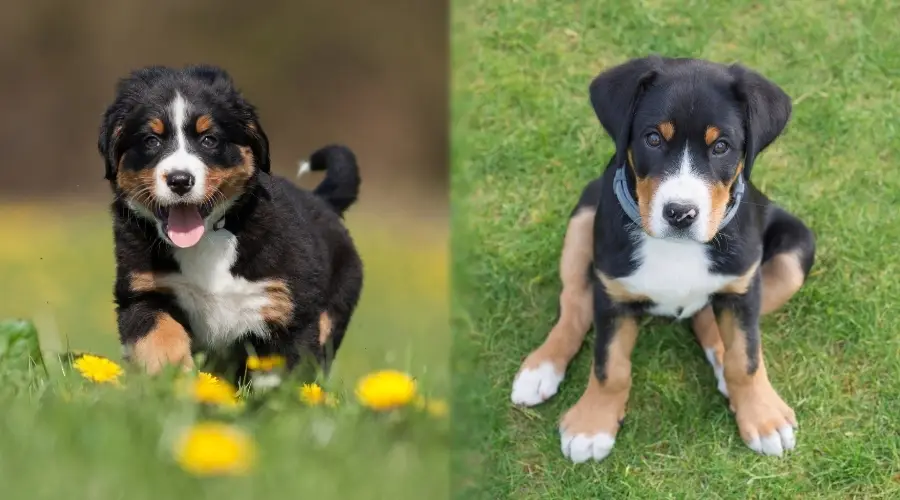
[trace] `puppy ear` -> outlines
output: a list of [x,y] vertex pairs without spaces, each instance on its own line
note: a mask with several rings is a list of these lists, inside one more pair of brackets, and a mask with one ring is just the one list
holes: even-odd
[[116,152],[119,139],[121,135],[122,126],[119,120],[115,118],[116,110],[111,107],[105,114],[99,130],[98,149],[105,162],[105,180],[114,181],[117,175]]
[[782,133],[790,118],[792,110],[791,98],[778,86],[761,75],[739,64],[734,64],[728,68],[735,80],[733,86],[735,94],[745,107],[745,152],[743,174],[748,181],[755,158],[765,149]]
[[602,72],[592,82],[589,88],[591,104],[599,121],[616,145],[616,162],[618,166],[625,162],[635,108],[640,96],[662,69],[664,60],[655,54],[644,58],[634,59]]
[[250,140],[250,146],[256,162],[256,167],[260,170],[266,173],[270,173],[270,167],[269,144],[267,136],[257,119],[253,119],[246,127]]

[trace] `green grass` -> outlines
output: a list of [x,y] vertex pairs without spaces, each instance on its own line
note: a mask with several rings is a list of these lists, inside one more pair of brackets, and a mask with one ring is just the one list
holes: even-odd
[[[358,377],[377,369],[396,368],[416,376],[422,393],[446,399],[450,389],[447,356],[450,340],[447,324],[445,231],[403,221],[374,220],[364,212],[352,212],[348,221],[367,268],[363,296],[327,386],[344,395],[344,403],[335,409],[304,407],[293,389],[265,396],[263,404],[231,417],[211,415],[175,394],[171,379],[150,380],[129,373],[122,390],[92,385],[57,361],[57,354],[71,348],[120,359],[111,297],[114,268],[110,224],[102,204],[84,207],[72,205],[0,206],[0,277],[0,318],[28,318],[36,323],[48,374],[24,360],[33,349],[29,343],[0,332],[0,481],[3,499],[171,499],[390,498],[407,499],[442,498],[448,490],[446,421],[417,415],[384,417],[354,405],[353,387]],[[233,421],[250,432],[259,449],[259,462],[250,476],[234,478],[197,478],[181,470],[172,458],[171,439],[180,429],[207,416]],[[331,434],[326,445],[319,438]]]
[[[565,2],[461,0],[453,5],[453,182],[454,326],[456,342],[453,364],[457,435],[462,452],[456,455],[454,481],[463,498],[900,498],[900,253],[900,171],[896,154],[900,147],[900,5],[886,1]],[[590,362],[587,347],[576,357],[557,396],[534,409],[515,409],[509,401],[510,384],[521,360],[545,338],[554,318],[559,290],[558,259],[567,216],[585,183],[599,174],[614,149],[589,108],[588,82],[604,68],[650,52],[744,63],[774,80],[794,98],[794,114],[786,133],[762,156],[754,170],[754,184],[815,228],[819,246],[817,265],[805,288],[782,310],[764,319],[762,329],[769,375],[775,387],[799,415],[798,448],[783,459],[758,456],[745,447],[723,399],[716,393],[714,377],[686,325],[655,321],[644,325],[633,358],[634,381],[627,422],[605,462],[574,465],[562,459],[556,420],[582,393]]]

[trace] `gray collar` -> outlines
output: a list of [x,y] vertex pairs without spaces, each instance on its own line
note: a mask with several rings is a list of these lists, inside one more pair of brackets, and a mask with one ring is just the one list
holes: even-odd
[[[614,191],[621,207],[632,221],[640,226],[641,218],[638,206],[628,187],[626,178],[625,165],[621,165],[616,171],[614,181]],[[735,216],[742,200],[745,190],[745,182],[740,174],[735,182],[733,200],[726,212],[718,228],[719,231],[726,226]]]

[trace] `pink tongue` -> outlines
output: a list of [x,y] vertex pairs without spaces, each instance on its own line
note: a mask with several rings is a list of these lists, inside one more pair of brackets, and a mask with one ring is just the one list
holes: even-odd
[[202,218],[197,208],[193,206],[181,205],[170,206],[167,227],[167,233],[171,241],[178,247],[185,248],[193,246],[197,244],[203,235],[205,230]]

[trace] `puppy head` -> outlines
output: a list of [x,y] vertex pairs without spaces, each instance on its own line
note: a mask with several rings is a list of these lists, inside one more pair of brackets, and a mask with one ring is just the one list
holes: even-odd
[[194,246],[211,227],[255,180],[258,170],[269,172],[268,140],[259,123],[254,107],[244,100],[225,71],[214,66],[193,66],[181,69],[154,66],[138,70],[119,82],[114,101],[106,111],[100,129],[98,148],[105,161],[105,175],[116,195],[124,200],[128,208],[140,216],[155,222],[163,240],[178,247]]
[[651,57],[630,61],[606,71],[595,78],[590,87],[591,100],[597,117],[616,145],[617,164],[628,164],[635,178],[635,190],[644,231],[653,237],[679,239],[707,242],[714,237],[730,203],[732,189],[740,174],[748,180],[756,156],[775,140],[787,124],[791,111],[791,100],[778,86],[756,73],[739,65],[726,66],[700,60]]

